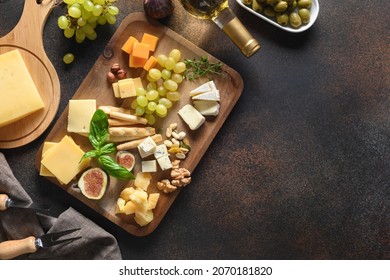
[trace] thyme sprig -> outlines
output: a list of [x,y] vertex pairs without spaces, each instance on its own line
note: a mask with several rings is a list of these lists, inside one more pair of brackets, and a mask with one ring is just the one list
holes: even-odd
[[211,76],[215,74],[217,75],[221,75],[222,73],[222,62],[210,62],[207,56],[200,56],[202,57],[191,59],[187,59],[189,58],[184,59],[184,63],[186,64],[186,69],[184,73],[184,77],[189,80],[191,81],[197,78],[199,78],[205,76],[211,79]]

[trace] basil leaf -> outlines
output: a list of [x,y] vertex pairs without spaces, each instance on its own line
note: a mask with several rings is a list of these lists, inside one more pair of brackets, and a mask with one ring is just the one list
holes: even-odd
[[99,110],[96,110],[91,120],[90,124],[90,128],[89,139],[93,147],[97,150],[103,146],[108,136],[108,125],[109,127],[107,116],[101,109],[97,109]]
[[135,178],[133,174],[125,168],[113,160],[110,156],[106,155],[101,155],[98,159],[99,164],[100,164],[105,171],[111,176],[115,177],[120,180],[126,180],[133,179]]
[[84,154],[80,160],[80,162],[85,159],[87,158],[98,157],[99,153],[97,150],[91,150],[85,153]]
[[112,153],[116,151],[116,148],[114,143],[109,143],[100,148],[100,155],[104,155]]

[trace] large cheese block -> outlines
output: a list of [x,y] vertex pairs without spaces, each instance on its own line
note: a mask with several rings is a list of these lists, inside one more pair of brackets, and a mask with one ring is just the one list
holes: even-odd
[[17,121],[45,107],[45,105],[36,87],[32,78],[22,57],[19,50],[14,50],[0,55],[0,127]]
[[47,169],[49,171],[62,183],[67,184],[78,174],[87,167],[89,166],[90,162],[90,158],[85,159],[80,161],[83,155],[84,155],[84,151],[74,142],[72,138],[68,136],[64,136],[62,140],[52,148],[46,152],[41,162]]

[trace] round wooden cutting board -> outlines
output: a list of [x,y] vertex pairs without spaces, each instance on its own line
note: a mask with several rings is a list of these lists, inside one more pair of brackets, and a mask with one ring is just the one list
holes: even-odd
[[56,0],[44,0],[39,4],[34,0],[25,0],[23,13],[20,20],[14,29],[4,37],[0,38],[0,54],[18,49],[22,56],[24,61],[45,105],[45,108],[34,113],[23,119],[0,128],[0,148],[6,149],[19,147],[29,143],[41,135],[48,127],[54,118],[57,112],[60,100],[60,83],[55,69],[48,58],[44,50],[42,38],[43,28],[48,15],[56,4]]

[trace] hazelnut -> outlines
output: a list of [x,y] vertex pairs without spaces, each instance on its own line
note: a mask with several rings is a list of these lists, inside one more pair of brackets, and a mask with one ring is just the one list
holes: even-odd
[[116,75],[117,79],[120,79],[118,80],[126,78],[127,74],[127,72],[125,70],[121,69],[117,71]]
[[116,74],[121,68],[119,64],[120,63],[115,63],[111,66],[111,70],[110,71],[114,74]]
[[107,80],[109,83],[113,83],[115,82],[115,78],[116,78],[114,74],[112,72],[108,72],[107,75]]

